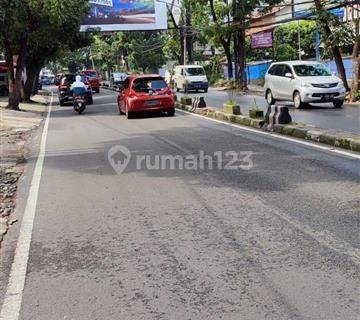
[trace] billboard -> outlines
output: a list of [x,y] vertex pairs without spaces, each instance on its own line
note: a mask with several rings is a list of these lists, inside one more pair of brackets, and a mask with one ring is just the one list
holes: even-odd
[[144,30],[148,30],[167,29],[167,8],[166,1],[161,2],[154,0],[90,0],[90,9],[88,13],[84,18],[81,27],[81,31],[85,31],[89,29],[99,29],[106,32],[113,31]]
[[255,49],[258,48],[269,48],[273,46],[273,37],[272,32],[262,32],[254,34],[251,37],[251,48]]

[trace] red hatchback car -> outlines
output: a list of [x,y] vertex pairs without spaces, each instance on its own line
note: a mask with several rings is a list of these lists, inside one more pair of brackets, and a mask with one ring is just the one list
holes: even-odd
[[118,105],[120,114],[125,114],[129,120],[135,113],[155,112],[165,112],[170,116],[174,116],[175,112],[175,105],[174,96],[171,88],[167,84],[163,78],[158,75],[142,75],[138,76],[129,76],[125,81],[123,86],[120,90],[118,97]]
[[80,73],[85,76],[86,76],[87,80],[89,83],[91,87],[91,89],[97,93],[101,92],[100,91],[100,77],[96,70],[84,70]]

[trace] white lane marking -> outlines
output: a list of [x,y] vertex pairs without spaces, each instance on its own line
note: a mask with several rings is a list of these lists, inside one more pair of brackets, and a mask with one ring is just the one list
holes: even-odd
[[51,111],[53,102],[53,95],[52,95],[42,135],[40,148],[31,183],[28,197],[20,229],[19,237],[17,243],[14,259],[11,270],[8,284],[0,314],[0,320],[18,320],[20,312],[28,262],[30,246],[38,196],[39,189],[46,150],[46,143]]
[[300,222],[295,219],[291,218],[280,212],[272,211],[271,213],[277,216],[288,223],[296,229],[312,238],[322,245],[327,247],[336,252],[340,255],[344,255],[348,256],[351,261],[356,264],[360,266],[360,250],[352,246],[347,242],[342,240],[335,237],[329,232],[325,230],[323,231],[318,231]]
[[360,155],[353,153],[337,149],[335,147],[331,147],[320,145],[313,143],[296,139],[294,138],[283,136],[275,133],[262,131],[242,126],[223,121],[211,118],[193,113],[182,110],[177,110],[178,112],[187,114],[208,120],[219,123],[236,128],[240,130],[246,131],[275,138],[293,142],[326,151],[339,154],[344,155],[351,158],[360,159]]

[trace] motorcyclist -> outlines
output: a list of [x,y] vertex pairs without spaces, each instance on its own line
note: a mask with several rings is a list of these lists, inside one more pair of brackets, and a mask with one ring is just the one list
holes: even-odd
[[75,97],[78,96],[83,96],[85,93],[87,89],[87,88],[84,82],[82,82],[82,79],[80,75],[77,75],[76,77],[76,81],[71,85],[70,89]]

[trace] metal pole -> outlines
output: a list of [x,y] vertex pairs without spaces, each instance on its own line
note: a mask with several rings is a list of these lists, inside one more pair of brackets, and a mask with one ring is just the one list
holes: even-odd
[[319,63],[320,59],[320,35],[318,27],[316,27],[315,34],[315,43],[316,55],[316,59]]
[[95,65],[94,60],[92,56],[91,46],[90,48],[90,54],[92,65],[92,69],[95,70]]
[[298,20],[298,48],[299,60],[302,60],[301,49],[301,37],[300,24],[300,20]]
[[183,36],[184,42],[184,54],[183,52],[184,58],[183,65],[186,65],[187,57],[187,34],[186,25],[184,28],[184,38]]

